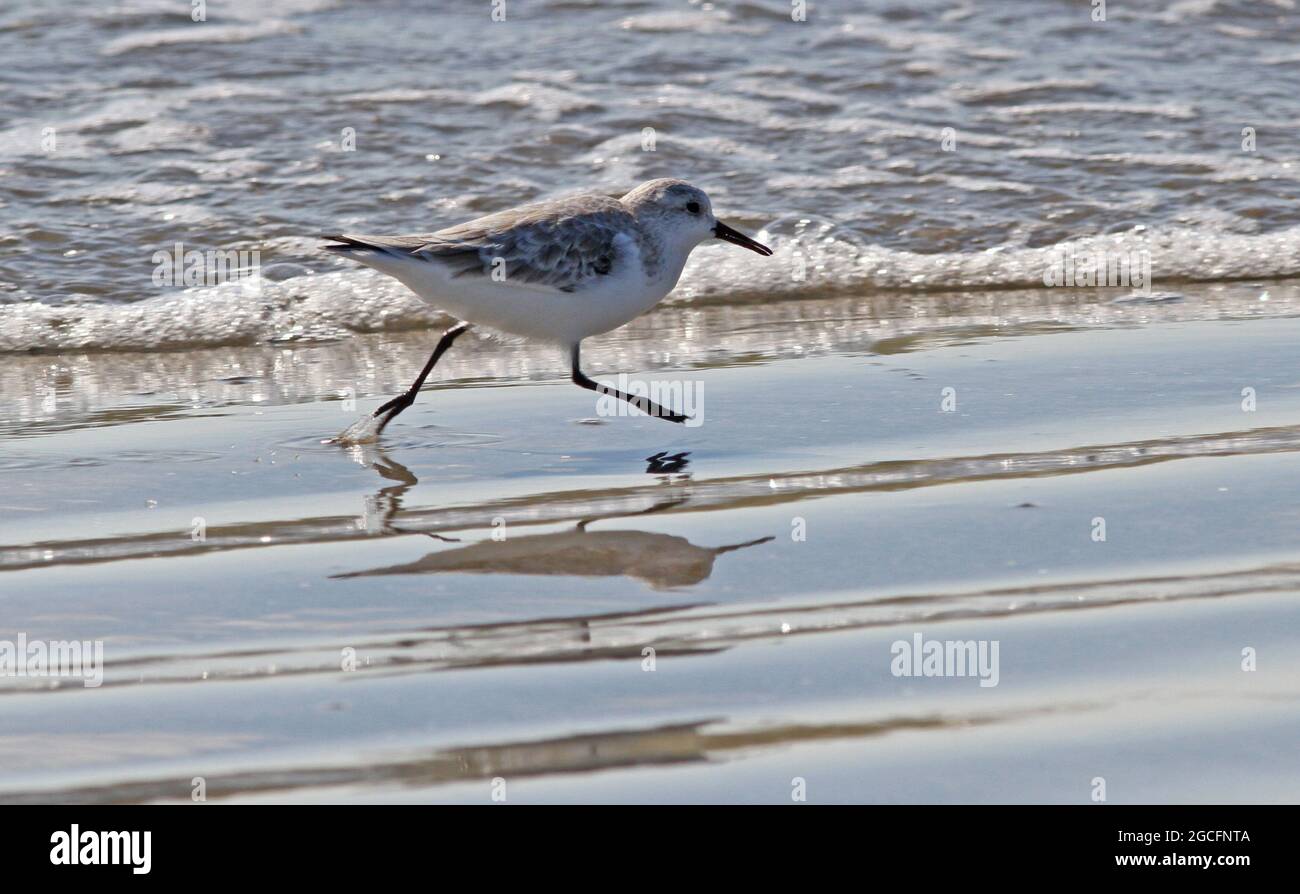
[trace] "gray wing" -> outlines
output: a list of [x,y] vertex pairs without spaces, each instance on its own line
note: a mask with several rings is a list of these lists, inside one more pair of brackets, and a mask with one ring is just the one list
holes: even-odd
[[582,196],[503,211],[430,234],[389,237],[349,237],[389,251],[399,251],[437,261],[449,267],[453,276],[493,276],[494,270],[504,270],[504,282],[539,285],[571,292],[611,272],[619,255],[618,234],[635,235],[638,231],[635,220],[616,199],[596,196]]

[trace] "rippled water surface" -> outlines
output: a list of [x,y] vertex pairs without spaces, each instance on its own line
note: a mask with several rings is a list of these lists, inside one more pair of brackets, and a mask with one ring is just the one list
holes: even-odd
[[[544,2],[511,4],[502,23],[473,4],[346,3],[317,0],[213,4],[208,21],[196,23],[163,0],[127,0],[114,5],[11,3],[0,19],[6,55],[0,136],[0,301],[0,350],[224,343],[409,324],[408,314],[367,307],[376,276],[321,257],[310,235],[324,230],[421,231],[529,200],[583,188],[617,193],[654,176],[681,176],[703,184],[732,218],[765,231],[785,262],[760,269],[717,246],[700,251],[678,295],[821,293],[828,290],[1041,284],[1046,249],[1063,242],[1150,251],[1156,280],[1266,277],[1300,273],[1297,76],[1300,18],[1289,3],[1113,4],[1104,23],[1068,3],[818,3],[797,23],[783,3]],[[154,253],[180,242],[192,249],[260,249],[269,292],[259,298],[220,294],[174,300],[152,280]],[[798,256],[810,274],[795,282],[788,271]],[[128,314],[121,305],[166,301]],[[1255,131],[1251,152],[1244,150],[1243,128]]]
[[[1291,2],[1111,4],[1102,23],[1085,3],[816,3],[795,23],[788,3],[512,2],[502,23],[482,4],[297,0],[209,2],[206,23],[169,0],[109,4],[16,2],[0,11],[0,640],[103,640],[103,684],[0,675],[0,802],[189,800],[192,777],[204,776],[212,800],[490,801],[494,778],[507,779],[510,801],[789,801],[797,777],[813,802],[1088,801],[1100,776],[1112,801],[1297,801],[1300,731],[1300,215],[1300,18]],[[456,342],[416,404],[375,443],[346,450],[324,442],[411,381],[445,317],[391,281],[318,252],[314,232],[422,232],[510,205],[584,188],[616,193],[657,176],[683,176],[708,189],[723,216],[775,246],[773,259],[704,245],[663,307],[583,347],[592,374],[674,381],[702,402],[700,427],[602,415],[553,350],[475,331]],[[1000,642],[1000,682],[894,676],[890,649],[914,637]],[[1146,255],[1155,288],[1044,288],[1044,270],[1062,251]],[[188,288],[154,284],[155,252],[185,249],[260,251],[254,277]]]

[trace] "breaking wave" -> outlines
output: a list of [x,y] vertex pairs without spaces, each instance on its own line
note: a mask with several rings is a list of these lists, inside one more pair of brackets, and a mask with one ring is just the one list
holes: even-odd
[[[712,244],[697,251],[668,304],[794,300],[850,292],[897,292],[1043,288],[1045,271],[1067,253],[1077,257],[1149,256],[1153,285],[1159,290],[1169,283],[1275,279],[1300,276],[1300,227],[1262,235],[1230,234],[1194,228],[1153,232],[1139,228],[1122,234],[1089,237],[1058,245],[996,248],[981,252],[922,254],[866,244],[832,222],[790,217],[761,228],[759,237],[775,247],[774,258],[758,262],[745,253]],[[445,324],[448,318],[414,296],[401,284],[368,270],[345,267],[320,273],[289,263],[273,263],[252,278],[170,293],[126,304],[92,303],[53,305],[39,302],[0,304],[0,353],[177,350],[182,348],[329,341],[359,333],[429,328]]]

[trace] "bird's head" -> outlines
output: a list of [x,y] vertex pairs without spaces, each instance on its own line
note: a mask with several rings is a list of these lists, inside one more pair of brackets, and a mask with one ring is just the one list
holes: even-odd
[[621,201],[637,219],[656,229],[667,242],[680,244],[689,249],[710,238],[718,238],[749,249],[765,256],[773,254],[771,249],[716,219],[710,199],[704,191],[684,181],[666,178],[648,181],[622,197]]

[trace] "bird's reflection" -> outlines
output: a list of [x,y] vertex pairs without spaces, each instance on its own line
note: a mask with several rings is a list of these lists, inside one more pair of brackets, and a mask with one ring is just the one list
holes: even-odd
[[625,576],[640,580],[656,589],[690,586],[710,577],[716,556],[772,540],[771,536],[736,544],[717,547],[696,546],[680,536],[637,530],[588,531],[584,522],[571,531],[536,535],[512,536],[500,541],[488,540],[452,549],[436,551],[414,562],[337,575],[337,578],[449,572],[487,574],[560,575],[592,577]]
[[[449,572],[460,573],[603,577],[624,576],[638,579],[656,589],[690,586],[710,577],[717,556],[767,542],[772,536],[718,547],[696,546],[683,537],[656,532],[632,530],[590,531],[587,526],[601,519],[656,513],[684,503],[688,499],[676,490],[672,497],[640,512],[584,519],[571,530],[546,534],[508,535],[501,539],[488,539],[461,547],[434,551],[418,561],[332,576],[338,578]],[[367,529],[375,533],[408,534],[393,524],[405,495],[419,480],[411,471],[376,448],[353,458],[374,468],[384,479],[395,482],[368,498],[364,520]],[[455,538],[424,534],[445,542],[460,542]],[[685,464],[685,453],[669,459]]]

